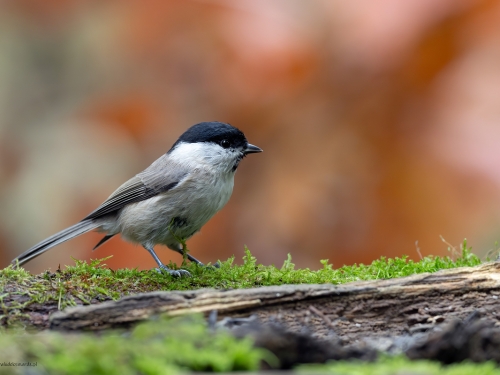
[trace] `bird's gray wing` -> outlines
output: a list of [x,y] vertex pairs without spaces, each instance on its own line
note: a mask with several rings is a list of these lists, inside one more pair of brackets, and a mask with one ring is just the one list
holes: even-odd
[[117,211],[131,203],[142,201],[172,189],[179,185],[189,174],[186,168],[182,168],[178,164],[172,165],[168,159],[168,154],[165,154],[153,163],[152,165],[123,184],[105,201],[95,210],[82,220],[95,219],[107,214]]

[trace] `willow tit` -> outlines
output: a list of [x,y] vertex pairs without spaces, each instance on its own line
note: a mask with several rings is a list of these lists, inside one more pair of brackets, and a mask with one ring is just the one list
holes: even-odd
[[[248,143],[244,134],[236,128],[228,124],[217,122],[203,122],[193,126],[183,133],[167,153],[163,155],[143,171],[123,184],[105,201],[95,210],[78,223],[42,241],[15,258],[11,263],[21,265],[38,256],[53,247],[89,231],[96,230],[107,234],[94,248],[95,249],[118,233],[127,241],[141,244],[153,257],[160,269],[174,276],[189,275],[187,270],[171,270],[161,262],[154,250],[155,244],[161,244],[184,255],[183,242],[198,232],[205,223],[226,204],[232,194],[235,173],[240,162],[247,154],[263,152],[260,148]],[[199,260],[186,253],[188,260],[203,265]]]

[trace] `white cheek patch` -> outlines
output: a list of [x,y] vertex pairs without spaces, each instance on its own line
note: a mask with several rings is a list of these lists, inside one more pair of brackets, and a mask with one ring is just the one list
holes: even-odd
[[240,152],[231,148],[225,149],[218,145],[218,144],[206,142],[201,142],[199,143],[181,143],[172,150],[169,155],[172,161],[183,165],[187,165],[191,168],[197,168],[201,165],[206,165],[207,167],[220,168],[221,172],[226,171],[231,171],[239,158]]

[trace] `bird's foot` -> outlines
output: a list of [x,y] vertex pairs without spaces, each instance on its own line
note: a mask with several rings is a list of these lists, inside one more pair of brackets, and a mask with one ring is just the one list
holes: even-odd
[[220,269],[221,265],[219,261],[212,265],[206,265],[203,263],[198,261],[196,264],[201,267],[212,270],[215,269]]
[[219,269],[221,266],[220,262],[218,260],[215,264],[207,266],[203,263],[188,253],[180,253],[192,262],[197,264],[197,265],[201,267],[205,267],[209,269],[211,269],[215,268]]
[[213,268],[220,269],[221,265],[219,261],[218,261],[212,265],[206,267],[210,268]]
[[190,272],[186,271],[188,270],[181,269],[177,270],[173,270],[164,265],[160,265],[159,267],[155,269],[158,273],[163,273],[165,272],[169,274],[174,277],[189,276],[191,276]]

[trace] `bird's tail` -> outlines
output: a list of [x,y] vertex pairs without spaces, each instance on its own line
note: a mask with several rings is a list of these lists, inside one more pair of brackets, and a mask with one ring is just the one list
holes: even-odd
[[15,265],[21,265],[38,256],[53,247],[80,235],[90,231],[99,227],[93,220],[84,220],[76,224],[57,233],[35,245],[17,257],[11,262]]

